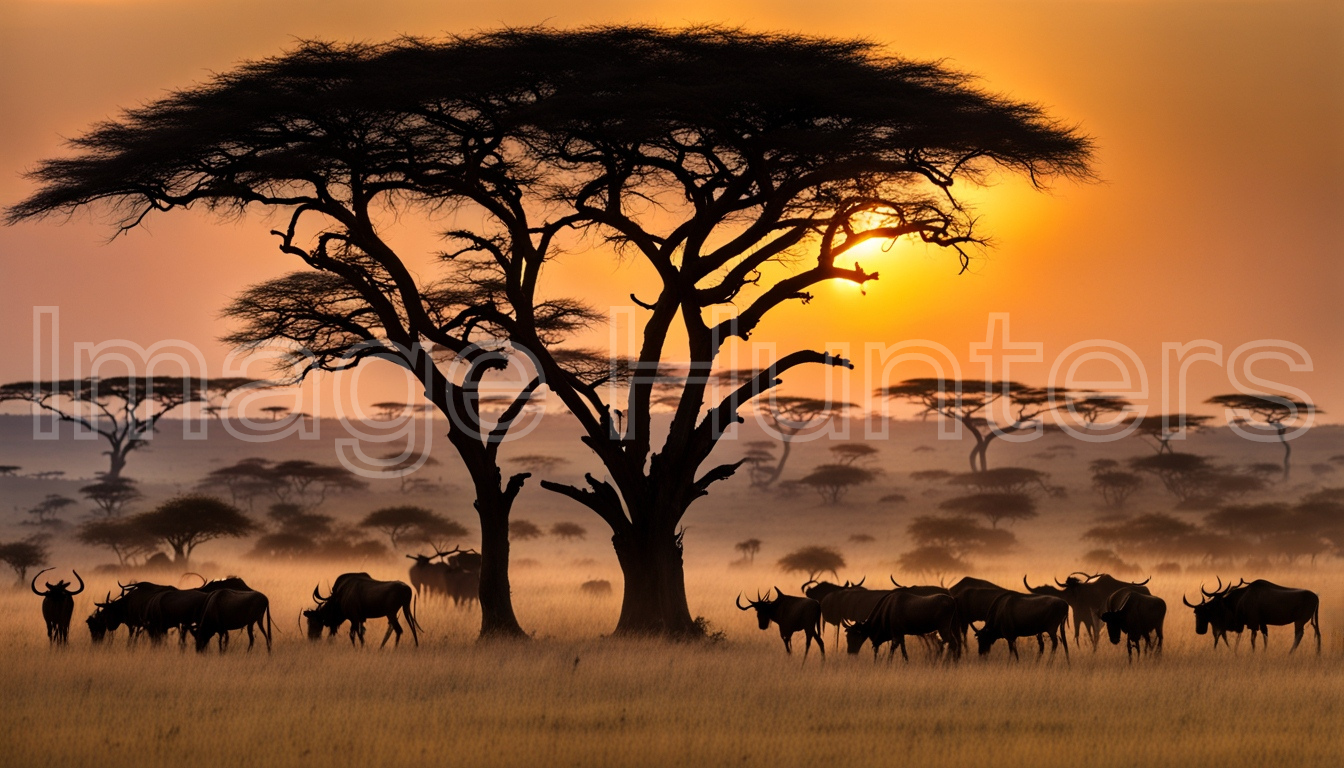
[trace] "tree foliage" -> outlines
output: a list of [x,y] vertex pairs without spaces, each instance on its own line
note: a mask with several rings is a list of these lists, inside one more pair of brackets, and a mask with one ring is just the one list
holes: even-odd
[[998,522],[1002,520],[1013,522],[1036,517],[1038,513],[1034,499],[1025,493],[1001,492],[990,492],[952,498],[945,500],[938,505],[940,509],[951,512],[963,513],[982,516],[990,522],[992,527],[997,528]]
[[455,540],[465,539],[469,532],[459,523],[424,507],[409,505],[401,505],[382,508],[369,513],[358,523],[362,527],[378,530],[388,537],[393,550],[400,550],[404,543],[423,543],[446,549],[448,544]]
[[191,494],[178,496],[163,503],[153,510],[141,513],[131,518],[133,524],[149,535],[167,545],[174,552],[174,562],[180,566],[186,566],[195,548],[204,543],[220,538],[238,538],[253,532],[258,526],[233,505],[211,496]]
[[0,561],[12,569],[17,577],[16,584],[26,586],[27,573],[30,569],[45,565],[50,559],[50,550],[41,538],[31,537],[27,540],[5,543],[0,543]]
[[798,481],[802,484],[808,486],[818,493],[825,503],[834,505],[839,503],[851,488],[870,483],[876,480],[878,473],[874,470],[850,464],[824,464],[817,467]]
[[827,572],[838,577],[838,570],[845,567],[846,563],[842,555],[834,548],[814,545],[804,547],[789,553],[778,560],[777,564],[780,569],[786,572],[798,572],[808,574],[809,579],[814,579]]

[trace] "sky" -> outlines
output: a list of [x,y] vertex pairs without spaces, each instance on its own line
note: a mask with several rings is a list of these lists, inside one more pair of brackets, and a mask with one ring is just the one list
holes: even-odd
[[[0,2],[0,205],[13,205],[33,190],[22,174],[90,125],[248,59],[278,54],[300,39],[374,40],[544,23],[559,28],[597,23],[720,24],[874,40],[902,57],[937,60],[980,76],[984,87],[1045,106],[1096,139],[1098,183],[1058,185],[1042,194],[1008,178],[977,197],[982,224],[995,241],[964,275],[948,254],[909,245],[865,254],[864,267],[883,274],[862,293],[849,284],[824,287],[810,306],[793,306],[768,319],[754,336],[784,352],[803,347],[847,350],[859,366],[846,380],[809,373],[789,377],[790,392],[819,392],[828,382],[853,400],[877,384],[930,373],[917,362],[885,367],[874,351],[908,340],[927,340],[951,351],[969,378],[985,373],[974,349],[995,328],[996,348],[1040,345],[1040,363],[1015,363],[1010,375],[1036,385],[1067,374],[1122,392],[1121,375],[1088,350],[1133,351],[1130,385],[1146,371],[1150,407],[1161,408],[1163,383],[1175,390],[1177,365],[1163,376],[1164,344],[1210,341],[1251,369],[1204,362],[1189,366],[1187,409],[1215,412],[1200,401],[1239,386],[1302,395],[1326,410],[1344,414],[1343,265],[1336,227],[1344,218],[1344,3],[1081,0],[1068,2],[739,2],[355,2],[142,1]],[[0,382],[34,376],[34,307],[58,307],[61,372],[70,374],[76,343],[125,339],[144,346],[170,338],[198,346],[212,374],[224,364],[222,307],[245,286],[298,268],[277,250],[264,216],[224,222],[195,212],[152,218],[146,228],[111,242],[108,222],[87,215],[0,228]],[[628,294],[649,283],[637,264],[575,253],[554,267],[553,285],[623,315]],[[371,375],[357,400],[386,398],[390,380]],[[432,248],[426,231],[405,238]]]

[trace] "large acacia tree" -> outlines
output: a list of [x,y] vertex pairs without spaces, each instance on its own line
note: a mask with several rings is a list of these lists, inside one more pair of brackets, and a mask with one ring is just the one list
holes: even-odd
[[[342,297],[337,319],[344,359],[395,343],[396,358],[426,383],[430,399],[451,418],[451,438],[477,481],[478,511],[511,490],[502,488],[492,454],[495,431],[481,435],[469,407],[473,370],[459,380],[435,375],[435,352],[473,353],[470,342],[490,337],[527,351],[546,385],[581,423],[584,442],[603,463],[608,479],[586,478],[586,487],[544,482],[543,487],[579,501],[609,524],[625,581],[618,633],[693,635],[701,630],[686,606],[679,524],[692,504],[738,464],[703,467],[740,410],[799,365],[850,366],[822,350],[791,351],[726,389],[712,385],[715,362],[733,339],[747,340],[771,312],[788,303],[809,302],[816,284],[839,279],[861,285],[878,277],[854,261],[857,246],[909,236],[954,251],[960,267],[981,238],[958,194],[1001,170],[1038,184],[1088,174],[1089,141],[1039,108],[982,91],[972,79],[940,65],[893,59],[870,43],[722,29],[622,27],[506,30],[441,41],[403,40],[384,45],[305,44],[283,57],[245,65],[206,84],[126,114],[74,142],[78,154],[41,165],[33,175],[43,188],[10,211],[11,222],[108,200],[134,228],[151,212],[199,204],[232,211],[256,206],[289,211],[280,247],[318,271],[304,276]],[[563,241],[652,266],[654,283],[632,286],[632,300],[646,310],[632,381],[618,390],[600,386],[610,375],[585,365],[562,345],[585,311],[550,297],[543,269]],[[385,234],[412,209],[453,217],[442,280],[420,280],[410,254],[399,253]],[[507,527],[482,512],[483,553],[494,544],[507,548]],[[654,435],[653,410],[675,389],[667,431]],[[690,364],[673,383],[662,377],[666,360]]]

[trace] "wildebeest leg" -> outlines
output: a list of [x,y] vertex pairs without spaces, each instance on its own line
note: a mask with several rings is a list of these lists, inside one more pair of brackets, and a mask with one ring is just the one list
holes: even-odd
[[359,634],[359,623],[352,620],[349,632],[350,639],[353,648],[356,644],[356,639]]
[[781,628],[781,637],[783,641],[787,654],[791,655],[791,634],[785,634]]
[[1016,645],[1017,638],[1008,638],[1007,641],[1008,646],[1011,657],[1020,661]]
[[1295,652],[1299,645],[1305,633],[1305,626],[1306,622],[1296,622],[1294,625],[1294,642],[1290,650],[1290,653]]
[[250,652],[253,648],[255,643],[254,630],[254,623],[248,623],[246,626],[246,630],[248,638],[248,642],[247,651]]
[[[1036,637],[1039,646],[1038,653],[1038,657],[1043,656],[1045,648],[1044,635],[1038,634]],[[1052,633],[1051,638],[1052,642],[1056,642]],[[1066,629],[1062,630],[1066,633]]]
[[396,638],[395,647],[399,646],[400,637],[402,633],[402,629],[397,621],[395,612],[388,617],[388,627],[379,649],[384,648],[386,643],[395,630]]

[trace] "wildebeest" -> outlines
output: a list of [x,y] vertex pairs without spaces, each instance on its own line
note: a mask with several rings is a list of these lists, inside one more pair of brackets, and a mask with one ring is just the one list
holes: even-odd
[[1019,659],[1015,641],[1021,637],[1037,636],[1040,656],[1044,654],[1044,640],[1041,635],[1050,635],[1052,659],[1058,647],[1062,643],[1067,660],[1068,652],[1066,624],[1068,620],[1069,606],[1063,599],[1050,596],[1025,595],[1011,592],[1004,592],[995,599],[988,612],[982,628],[975,631],[980,656],[987,655],[998,639],[1006,639],[1012,658]]
[[814,638],[824,659],[825,653],[824,643],[821,636],[821,605],[810,597],[785,595],[775,586],[776,598],[770,601],[768,591],[764,599],[759,595],[745,607],[741,605],[740,594],[735,602],[738,608],[743,611],[755,609],[760,629],[767,630],[772,620],[778,627],[787,653],[791,654],[791,637],[799,631],[805,632],[804,663]]
[[341,574],[332,585],[330,594],[323,598],[318,587],[312,592],[316,607],[302,612],[308,623],[308,635],[311,640],[320,639],[324,627],[332,636],[342,623],[351,621],[350,638],[353,646],[357,636],[360,644],[364,644],[364,622],[369,619],[388,618],[388,629],[380,646],[384,646],[391,635],[395,632],[397,646],[403,631],[397,617],[398,610],[404,614],[415,643],[418,647],[418,626],[412,610],[413,589],[401,581],[379,581],[362,572]]
[[271,629],[272,625],[268,598],[263,594],[254,590],[239,590],[224,588],[208,592],[206,601],[193,630],[197,652],[204,652],[211,638],[219,636],[219,651],[223,652],[228,631],[246,629],[248,637],[248,651],[252,649],[255,641],[254,628],[259,629],[265,638],[267,651],[271,652],[272,636]]
[[104,602],[95,602],[95,612],[86,620],[94,643],[102,641],[107,632],[114,631],[120,626],[125,625],[128,630],[128,644],[134,641],[145,626],[146,614],[149,603],[155,595],[167,591],[177,591],[175,587],[144,582],[138,582],[128,585],[120,585],[123,591],[116,599],[112,598],[109,593]]
[[871,590],[859,585],[853,585],[837,590],[831,591],[819,601],[822,611],[823,624],[836,626],[837,644],[840,630],[845,623],[865,620],[885,595],[889,594],[890,590]]
[[1252,633],[1253,650],[1257,633],[1263,635],[1266,649],[1268,625],[1294,625],[1295,639],[1290,652],[1295,651],[1300,643],[1308,623],[1314,628],[1319,655],[1321,643],[1319,628],[1319,597],[1313,591],[1283,587],[1264,580],[1223,586],[1219,578],[1219,586],[1213,593],[1200,588],[1206,598],[1198,605],[1193,605],[1183,595],[1183,602],[1194,610],[1197,634],[1206,634],[1212,627],[1215,649],[1220,638],[1227,644],[1226,633],[1230,631],[1239,633],[1249,626]]
[[[480,574],[482,559],[480,554],[472,550],[455,549],[445,552],[436,551],[433,556],[418,555],[406,555],[415,562],[410,568],[409,577],[417,595],[428,596],[438,593],[452,599],[455,606],[470,607],[478,599]],[[433,558],[440,558],[440,562],[433,562]]]
[[1107,610],[1099,617],[1107,628],[1111,644],[1119,644],[1122,631],[1125,635],[1127,654],[1132,663],[1134,651],[1141,651],[1141,639],[1149,652],[1160,652],[1163,646],[1163,629],[1167,603],[1161,598],[1132,589],[1121,589],[1112,594],[1108,602]]
[[820,602],[828,595],[842,590],[863,588],[866,576],[857,583],[852,584],[847,580],[843,585],[812,579],[804,583],[801,587],[804,596]]
[[79,588],[73,592],[69,590],[70,582],[61,580],[54,584],[45,581],[46,592],[37,591],[36,580],[41,574],[54,569],[48,568],[37,573],[29,586],[34,593],[42,598],[42,612],[46,626],[49,643],[60,645],[68,644],[68,634],[70,621],[73,614],[74,605],[73,596],[81,593],[84,589],[84,584],[77,572],[73,572],[79,583]]
[[[157,644],[163,640],[169,630],[177,630],[179,634],[179,645],[185,645],[187,633],[198,622],[210,594],[222,590],[253,591],[242,578],[231,576],[226,578],[209,581],[202,580],[202,586],[190,589],[166,589],[153,594],[145,605],[143,620],[143,628],[152,641]],[[227,633],[220,638],[227,644]]]
[[441,562],[433,562],[432,557],[438,556],[437,552],[435,556],[429,556],[418,554],[405,556],[414,561],[409,570],[410,583],[418,596],[426,597],[435,592],[447,594],[448,590],[447,577],[449,567],[447,563]]
[[1066,601],[1072,610],[1075,642],[1079,642],[1080,626],[1087,626],[1095,652],[1102,627],[1099,615],[1106,611],[1109,597],[1120,589],[1128,588],[1144,594],[1150,594],[1146,586],[1148,579],[1138,583],[1122,582],[1107,574],[1088,574],[1076,571],[1061,582],[1055,579],[1056,587],[1045,585],[1033,587],[1027,583],[1027,577],[1023,575],[1023,584],[1031,594],[1059,597]]
[[875,661],[881,644],[891,641],[890,660],[898,647],[904,659],[908,661],[905,643],[906,635],[923,636],[935,632],[949,648],[953,659],[959,658],[961,653],[961,637],[954,598],[945,593],[919,594],[916,588],[898,588],[887,593],[874,607],[867,618],[857,622],[846,622],[847,651],[855,655],[866,641],[872,642]]
[[585,594],[594,597],[603,597],[611,595],[612,591],[612,587],[610,582],[606,580],[590,580],[580,584],[579,590]]
[[972,622],[983,622],[986,618],[990,607],[1001,593],[1013,592],[990,581],[967,576],[961,579],[947,590],[956,602],[961,634],[964,642]]

